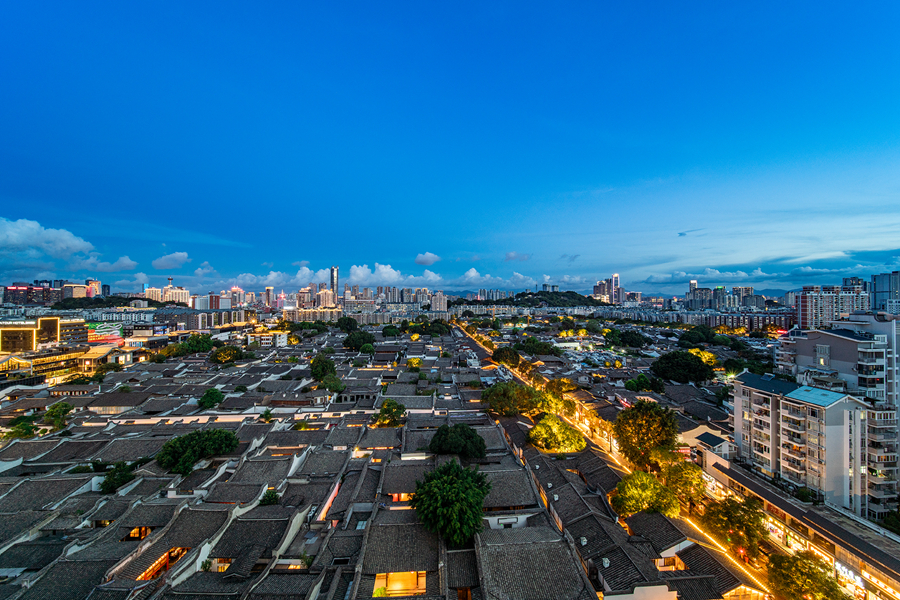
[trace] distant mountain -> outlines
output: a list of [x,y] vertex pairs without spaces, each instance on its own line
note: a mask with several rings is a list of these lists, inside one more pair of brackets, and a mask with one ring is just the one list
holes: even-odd
[[588,296],[571,291],[561,292],[546,292],[542,291],[533,293],[529,292],[520,293],[511,298],[491,301],[486,300],[480,301],[468,301],[464,300],[455,304],[501,305],[521,307],[536,307],[542,304],[552,307],[597,306],[609,306]]

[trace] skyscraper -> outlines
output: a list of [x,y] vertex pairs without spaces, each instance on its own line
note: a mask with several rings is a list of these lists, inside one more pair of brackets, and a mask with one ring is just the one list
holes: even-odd
[[274,302],[274,287],[268,285],[265,289],[265,293],[264,302],[266,306],[273,306]]
[[335,296],[338,292],[339,276],[338,274],[339,270],[337,266],[332,266],[330,269],[330,283],[331,291],[335,293]]

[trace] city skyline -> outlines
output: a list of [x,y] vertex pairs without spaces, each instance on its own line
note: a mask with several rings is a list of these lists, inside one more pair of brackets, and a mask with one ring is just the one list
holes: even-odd
[[[840,14],[797,4],[782,8],[777,20],[762,8],[582,7],[543,9],[500,4],[461,11],[413,5],[379,12],[362,6],[352,17],[332,7],[279,5],[266,14],[235,6],[220,10],[201,4],[178,8],[175,14],[113,4],[78,7],[62,4],[4,6],[0,22],[0,49],[19,59],[0,66],[9,91],[0,98],[0,126],[4,139],[0,177],[0,280],[104,277],[125,290],[175,277],[190,287],[289,287],[319,279],[335,264],[349,283],[467,290],[490,287],[518,290],[549,283],[584,292],[610,272],[620,272],[624,289],[676,294],[693,278],[704,284],[789,289],[897,269],[900,260],[898,195],[900,63],[890,30],[900,8],[886,4]],[[305,229],[328,231],[329,243],[303,244]],[[823,41],[821,31],[841,32]]]

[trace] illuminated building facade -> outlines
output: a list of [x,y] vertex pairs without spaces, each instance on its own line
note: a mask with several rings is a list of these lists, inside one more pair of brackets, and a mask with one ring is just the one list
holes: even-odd
[[16,354],[26,352],[32,352],[48,345],[62,343],[79,343],[87,341],[87,330],[83,320],[64,320],[59,317],[42,317],[37,319],[0,321],[0,354]]
[[330,269],[330,288],[332,292],[336,295],[338,293],[339,275],[339,268],[336,266],[332,266]]
[[14,304],[22,306],[27,305],[49,305],[58,302],[62,299],[62,289],[53,287],[49,285],[45,286],[37,285],[15,284],[10,286],[6,286],[2,294],[3,302]]

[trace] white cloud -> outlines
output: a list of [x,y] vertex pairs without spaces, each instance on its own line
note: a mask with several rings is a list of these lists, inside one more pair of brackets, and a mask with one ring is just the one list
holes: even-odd
[[426,269],[421,276],[405,275],[400,271],[388,265],[375,263],[374,269],[370,269],[367,264],[361,265],[352,265],[346,282],[352,285],[373,286],[406,286],[417,287],[438,285],[444,281],[439,274]]
[[430,266],[442,259],[439,256],[430,252],[427,252],[423,254],[418,254],[415,259],[415,263],[421,265]]
[[194,276],[201,280],[205,275],[217,274],[217,273],[214,267],[212,267],[208,261],[204,261],[194,272]]
[[73,257],[69,264],[69,268],[74,271],[111,272],[126,271],[134,269],[138,263],[132,260],[127,256],[119,257],[114,263],[100,261],[100,253],[92,252],[88,257]]
[[524,254],[516,252],[507,252],[504,259],[504,262],[515,261],[526,261],[530,259],[532,255],[530,254]]
[[55,258],[66,258],[75,253],[87,253],[94,249],[92,244],[64,229],[57,229],[45,228],[35,221],[24,219],[13,221],[0,217],[0,247],[5,252],[14,252],[34,250]]
[[132,280],[127,279],[119,280],[114,283],[115,289],[112,291],[129,291],[127,290],[135,291],[140,289],[141,285],[149,283],[149,278],[145,273],[139,272],[134,274]]
[[292,266],[296,266],[301,268],[305,267],[309,267],[310,261],[303,260],[301,261],[297,261],[292,263]]
[[160,257],[152,261],[153,268],[158,270],[171,269],[176,269],[180,267],[191,260],[189,257],[187,252],[175,252],[170,254]]

